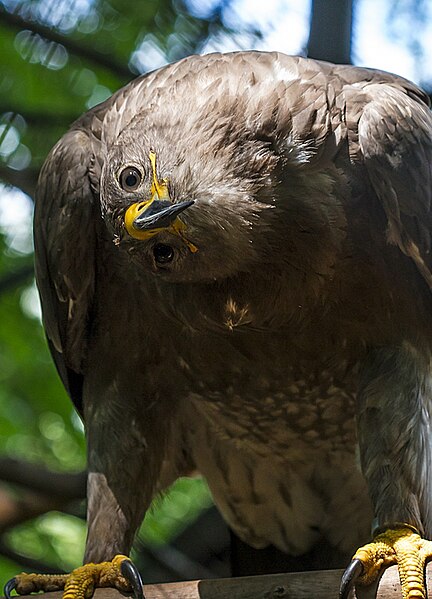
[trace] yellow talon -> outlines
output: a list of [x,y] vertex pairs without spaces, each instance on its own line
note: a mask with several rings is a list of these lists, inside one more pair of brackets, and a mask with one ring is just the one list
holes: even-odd
[[432,542],[424,539],[410,528],[405,527],[394,529],[389,529],[377,535],[372,542],[358,549],[353,558],[360,560],[363,566],[363,573],[357,581],[361,584],[368,585],[375,581],[379,573],[382,569],[394,564],[398,564],[403,599],[426,599],[427,595],[425,585],[424,570],[427,559],[432,557]]
[[63,598],[66,599],[89,599],[93,595],[95,587],[114,587],[122,591],[126,592],[130,590],[130,586],[120,572],[121,563],[129,558],[122,555],[118,555],[110,562],[103,562],[95,564],[91,563],[87,564],[72,571],[65,584]]
[[73,570],[70,574],[62,575],[51,575],[31,574],[23,573],[16,576],[14,587],[18,594],[26,594],[42,590],[47,591],[60,590],[64,589],[63,599],[90,599],[94,592],[95,588],[106,587],[113,587],[124,593],[129,593],[132,589],[130,583],[122,573],[122,563],[126,561],[130,562],[129,558],[123,555],[116,555],[113,560],[99,563],[89,563]]

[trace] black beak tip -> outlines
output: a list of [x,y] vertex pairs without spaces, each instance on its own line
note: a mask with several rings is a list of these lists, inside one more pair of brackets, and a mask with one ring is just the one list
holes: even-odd
[[150,230],[156,228],[164,228],[170,226],[176,219],[178,215],[195,203],[195,200],[190,200],[176,204],[172,204],[168,202],[154,202],[143,212],[137,216],[133,223],[134,228],[138,230]]

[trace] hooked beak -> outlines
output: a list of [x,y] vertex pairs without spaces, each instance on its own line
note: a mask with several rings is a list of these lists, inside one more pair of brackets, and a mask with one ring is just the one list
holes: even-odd
[[195,201],[191,200],[177,204],[173,204],[167,201],[153,201],[146,207],[139,212],[132,224],[134,229],[141,231],[144,230],[148,230],[166,228],[173,224],[179,214],[192,205]]
[[174,204],[166,200],[157,200],[153,199],[146,202],[140,202],[132,204],[127,210],[124,217],[125,227],[130,236],[142,240],[148,239],[162,230],[169,230],[174,233],[178,228],[183,228],[186,226],[178,219],[178,215],[189,207],[194,204],[194,200]]

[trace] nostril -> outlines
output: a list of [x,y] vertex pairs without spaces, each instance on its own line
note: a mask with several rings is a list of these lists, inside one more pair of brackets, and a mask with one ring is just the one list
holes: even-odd
[[159,243],[154,246],[153,251],[154,258],[157,264],[166,264],[172,261],[174,257],[174,250],[171,246],[166,244]]

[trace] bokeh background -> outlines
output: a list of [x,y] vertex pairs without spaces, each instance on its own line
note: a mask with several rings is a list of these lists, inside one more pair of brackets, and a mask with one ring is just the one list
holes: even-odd
[[[81,564],[85,539],[85,445],[82,426],[61,386],[47,350],[40,319],[40,308],[33,278],[32,249],[32,210],[37,174],[49,149],[81,113],[98,103],[135,76],[192,53],[244,49],[274,50],[389,70],[416,81],[430,92],[432,87],[432,0],[134,0],[0,0],[0,583],[21,570],[66,571]],[[229,535],[213,506],[205,481],[198,478],[179,480],[165,497],[156,500],[138,535],[133,554],[147,582],[229,575]]]

